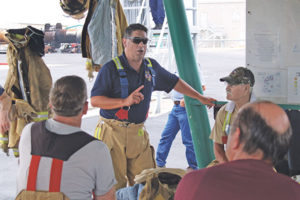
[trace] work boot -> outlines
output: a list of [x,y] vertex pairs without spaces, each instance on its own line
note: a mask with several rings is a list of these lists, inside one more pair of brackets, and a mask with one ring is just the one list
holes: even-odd
[[154,28],[152,29],[157,30],[163,29],[162,28],[162,24],[156,24]]

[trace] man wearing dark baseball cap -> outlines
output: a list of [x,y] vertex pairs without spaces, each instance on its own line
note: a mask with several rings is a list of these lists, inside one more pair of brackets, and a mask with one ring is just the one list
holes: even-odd
[[220,79],[221,82],[226,82],[227,86],[226,87],[226,97],[229,102],[222,107],[218,112],[215,122],[215,124],[212,130],[210,137],[214,142],[214,151],[216,160],[212,162],[214,164],[228,162],[227,158],[225,154],[224,146],[227,142],[227,138],[229,133],[230,127],[240,107],[249,102],[255,101],[255,98],[252,92],[253,87],[255,82],[254,74],[248,69],[244,67],[238,67],[232,71],[229,75]]

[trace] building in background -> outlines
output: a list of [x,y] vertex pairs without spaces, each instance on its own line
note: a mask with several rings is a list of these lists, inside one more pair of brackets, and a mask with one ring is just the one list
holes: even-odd
[[200,47],[245,47],[246,13],[246,0],[198,0],[198,24],[201,30],[201,36]]
[[[187,16],[190,26],[191,32],[195,32],[196,29],[199,33],[198,46],[204,48],[234,48],[238,47],[245,48],[246,10],[246,0],[183,0],[185,7]],[[150,29],[153,26],[151,18],[151,14],[148,2],[140,0],[121,0],[128,23],[141,23]],[[193,18],[193,10],[197,10],[196,27],[194,26],[195,22]],[[196,6],[192,5],[196,3]]]

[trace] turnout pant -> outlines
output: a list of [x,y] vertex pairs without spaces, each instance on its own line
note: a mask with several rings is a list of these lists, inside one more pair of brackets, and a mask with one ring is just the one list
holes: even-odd
[[139,124],[124,122],[119,121],[111,119],[106,119],[101,117],[99,122],[96,128],[94,136],[105,143],[110,150],[114,168],[115,176],[118,182],[115,186],[116,190],[123,187],[127,187],[127,180],[131,186],[134,184],[134,179],[136,175],[141,173],[145,169],[152,168],[156,167],[154,156],[154,150],[152,146],[150,146],[149,137],[146,131],[143,123]]

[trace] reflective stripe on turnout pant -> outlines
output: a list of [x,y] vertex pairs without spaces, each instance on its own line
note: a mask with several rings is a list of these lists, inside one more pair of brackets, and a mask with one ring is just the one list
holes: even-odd
[[134,177],[145,169],[152,168],[156,167],[154,156],[154,150],[152,146],[150,146],[149,138],[148,134],[145,129],[143,123],[138,124],[123,122],[111,119],[106,119],[101,117],[95,131],[95,135],[94,136],[102,141],[107,145],[110,150],[111,155],[115,172],[115,176],[117,180],[116,189],[122,188],[127,186],[127,177],[130,185],[134,185]]

